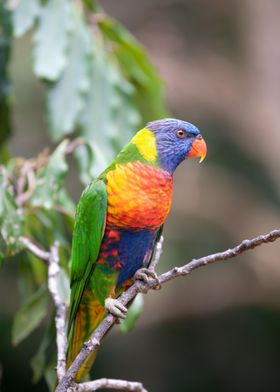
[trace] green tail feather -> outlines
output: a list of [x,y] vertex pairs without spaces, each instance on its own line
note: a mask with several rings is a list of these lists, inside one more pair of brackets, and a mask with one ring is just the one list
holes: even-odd
[[[85,341],[89,339],[92,333],[99,325],[106,316],[106,311],[103,305],[94,297],[92,292],[85,290],[83,297],[74,320],[70,329],[68,338],[67,365],[68,369],[81,349]],[[96,357],[98,349],[96,349],[91,353],[82,366],[75,378],[76,381],[81,380],[89,371]]]

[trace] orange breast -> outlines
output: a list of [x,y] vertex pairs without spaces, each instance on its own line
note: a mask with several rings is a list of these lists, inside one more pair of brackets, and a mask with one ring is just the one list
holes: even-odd
[[108,211],[107,218],[107,225],[121,228],[142,229],[146,228],[151,229],[155,229],[161,225],[165,220],[170,209],[172,193],[172,176],[167,172],[161,169],[138,162],[129,163],[116,165],[116,168],[107,174]]

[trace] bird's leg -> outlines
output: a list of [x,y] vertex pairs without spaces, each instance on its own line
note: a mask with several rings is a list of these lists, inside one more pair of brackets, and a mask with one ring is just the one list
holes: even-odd
[[161,288],[161,284],[158,276],[154,270],[152,269],[144,268],[142,268],[137,271],[136,272],[134,276],[134,280],[141,280],[145,282],[145,283],[149,283],[150,280],[156,280],[157,284],[152,288],[156,290],[162,289]]
[[[152,288],[156,290],[161,290],[161,284],[157,274],[156,275],[155,269],[159,261],[160,257],[162,253],[162,247],[164,239],[162,235],[161,236],[159,240],[156,245],[155,252],[152,258],[149,268],[142,268],[138,270],[135,274],[133,278],[135,280],[142,280],[146,283],[147,283],[152,279],[156,280],[157,284]],[[148,259],[151,258],[149,254]]]
[[105,301],[105,309],[115,317],[118,318],[123,319],[126,317],[127,309],[118,299],[113,299],[115,298],[108,297]]

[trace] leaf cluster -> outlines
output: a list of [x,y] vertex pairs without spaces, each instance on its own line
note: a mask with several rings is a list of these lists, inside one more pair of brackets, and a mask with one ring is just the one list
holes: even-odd
[[[64,297],[69,297],[68,271],[75,206],[66,189],[66,177],[68,169],[67,155],[75,155],[81,181],[85,184],[92,180],[110,161],[136,130],[148,120],[164,116],[163,87],[156,70],[150,62],[144,49],[124,27],[104,13],[100,6],[91,1],[49,0],[19,0],[11,9],[0,3],[0,125],[1,129],[0,172],[0,262],[17,262],[21,306],[15,317],[12,332],[12,341],[15,346],[27,338],[46,318],[49,324],[36,355],[31,362],[36,382],[43,375],[50,386],[54,383],[53,358],[53,319],[47,287],[47,265],[25,249],[23,238],[27,237],[47,250],[56,240],[60,243],[61,285]],[[46,150],[33,159],[11,158],[4,151],[6,138],[10,133],[10,90],[7,70],[12,39],[23,36],[30,29],[32,40],[33,73],[45,85],[46,117],[50,139],[56,146],[51,154]],[[130,310],[127,324],[122,324],[121,329],[126,332],[131,328],[139,315],[142,304],[140,297]]]
[[101,8],[90,2],[63,0],[50,0],[42,2],[38,0],[21,0],[13,12],[14,35],[20,37],[33,27],[33,70],[36,76],[44,81],[46,88],[46,102],[48,125],[51,139],[57,143],[65,136],[73,133],[86,139],[88,144],[76,152],[83,182],[86,183],[95,176],[112,160],[116,153],[130,138],[132,134],[148,119],[161,117],[165,115],[162,84],[153,65],[149,61],[144,49],[130,33],[117,22],[105,14]]

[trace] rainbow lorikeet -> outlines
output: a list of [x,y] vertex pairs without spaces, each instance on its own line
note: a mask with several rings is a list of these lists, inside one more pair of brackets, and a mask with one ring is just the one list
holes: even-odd
[[[116,298],[131,285],[136,271],[149,265],[153,252],[164,222],[170,210],[173,184],[173,174],[177,166],[186,158],[199,157],[203,160],[207,151],[206,144],[198,129],[190,123],[175,119],[163,119],[151,122],[143,129],[138,132],[103,173],[85,189],[78,204],[73,235],[70,278],[71,290],[67,363],[68,368],[81,348],[83,344],[102,321],[108,311],[119,317],[125,317],[126,309]],[[81,378],[89,369],[96,354],[94,352],[78,373],[77,379]]]

